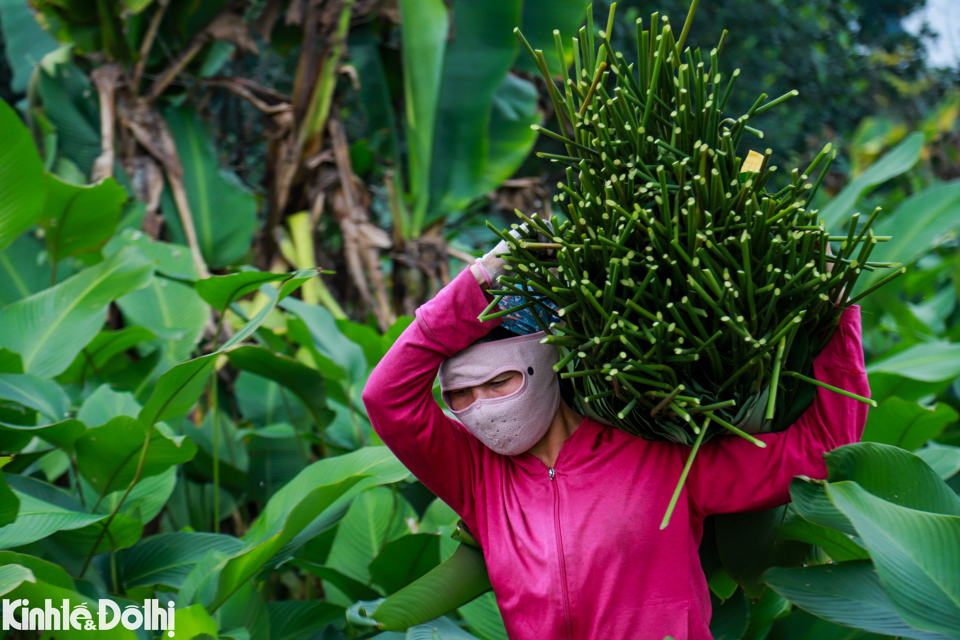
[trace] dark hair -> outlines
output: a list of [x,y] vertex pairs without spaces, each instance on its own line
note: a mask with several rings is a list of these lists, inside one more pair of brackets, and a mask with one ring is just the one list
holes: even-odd
[[[501,326],[496,326],[488,333],[471,344],[478,344],[496,341],[508,338],[516,337],[521,334],[515,333]],[[575,408],[575,395],[571,380],[562,378],[558,372],[557,378],[560,389],[561,397],[566,404],[572,408]]]

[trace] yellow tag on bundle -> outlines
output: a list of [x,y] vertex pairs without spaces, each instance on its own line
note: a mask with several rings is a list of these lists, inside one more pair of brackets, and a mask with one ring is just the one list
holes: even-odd
[[739,173],[750,172],[759,173],[763,162],[764,156],[750,149],[747,156],[743,162]]

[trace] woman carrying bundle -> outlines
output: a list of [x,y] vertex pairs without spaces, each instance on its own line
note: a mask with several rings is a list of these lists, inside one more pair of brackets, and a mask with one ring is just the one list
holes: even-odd
[[[575,413],[561,397],[557,376],[551,368],[559,360],[555,346],[540,343],[542,332],[483,342],[501,320],[477,320],[492,298],[484,291],[503,273],[503,243],[459,275],[424,306],[373,372],[362,395],[372,424],[385,443],[422,482],[461,516],[483,549],[493,588],[511,640],[661,640],[668,635],[677,640],[709,640],[710,597],[698,554],[704,518],[712,514],[762,510],[789,502],[788,482],[796,475],[826,478],[823,452],[861,439],[868,405],[821,388],[797,422],[782,432],[757,435],[766,449],[738,437],[716,438],[701,446],[673,514],[672,525],[661,531],[660,520],[691,450],[687,446],[641,439]],[[862,396],[869,396],[861,339],[859,306],[844,309],[837,331],[812,363],[816,379]],[[439,369],[443,399],[460,421],[450,420],[435,402],[431,390]],[[739,481],[749,476],[749,488]]]

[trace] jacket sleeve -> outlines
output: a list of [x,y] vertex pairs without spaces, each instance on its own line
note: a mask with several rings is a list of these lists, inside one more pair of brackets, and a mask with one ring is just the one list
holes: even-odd
[[[701,446],[685,483],[692,509],[704,517],[711,514],[762,510],[790,502],[789,481],[798,474],[818,479],[826,478],[827,472],[823,454],[833,448],[860,441],[866,422],[868,405],[818,386],[814,401],[794,424],[782,432],[756,435],[768,446],[764,449],[733,434],[712,440]],[[859,306],[854,305],[844,310],[834,336],[812,363],[816,380],[868,398],[870,391],[864,364]],[[683,458],[685,462],[691,450],[684,446]]]
[[479,466],[482,444],[458,422],[447,417],[435,400],[432,390],[441,363],[500,324],[500,319],[480,323],[477,317],[493,299],[480,288],[468,267],[438,293],[436,297],[417,309],[415,321],[408,326],[372,372],[361,396],[374,429],[386,445],[420,481],[465,519],[474,511],[473,489],[479,481]]

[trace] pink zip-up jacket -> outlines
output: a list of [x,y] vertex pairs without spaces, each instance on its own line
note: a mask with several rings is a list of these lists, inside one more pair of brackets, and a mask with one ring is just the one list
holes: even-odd
[[[668,634],[677,640],[710,640],[711,603],[698,555],[704,518],[711,514],[761,510],[789,502],[788,482],[796,475],[826,478],[823,452],[861,439],[868,405],[819,388],[815,400],[795,424],[782,432],[757,436],[768,445],[764,449],[733,435],[713,440],[701,446],[667,529],[658,528],[690,451],[690,447],[644,440],[586,418],[564,443],[552,470],[532,455],[502,456],[485,447],[460,423],[445,416],[431,391],[441,362],[476,341],[500,322],[476,320],[491,299],[481,288],[468,268],[416,312],[416,318],[373,371],[362,395],[375,431],[412,473],[462,517],[483,548],[493,588],[511,640],[663,640]],[[816,379],[863,396],[870,396],[862,349],[859,307],[845,309],[837,332],[813,363]]]

